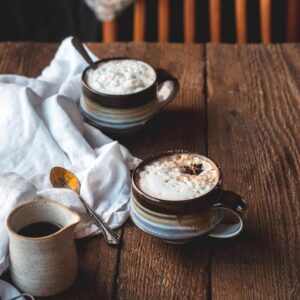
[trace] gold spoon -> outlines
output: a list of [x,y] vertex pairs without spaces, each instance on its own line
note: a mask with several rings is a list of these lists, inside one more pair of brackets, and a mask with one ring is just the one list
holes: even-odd
[[97,226],[100,228],[107,243],[113,245],[117,245],[121,243],[121,239],[119,234],[112,230],[104,221],[86,202],[80,195],[80,182],[77,178],[72,172],[65,169],[61,167],[53,167],[50,173],[50,180],[54,188],[65,188],[70,189],[74,191],[78,194],[80,200],[89,215]]

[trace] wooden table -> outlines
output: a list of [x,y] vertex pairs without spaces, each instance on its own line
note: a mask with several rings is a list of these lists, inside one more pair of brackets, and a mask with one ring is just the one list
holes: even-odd
[[[145,234],[128,221],[121,231],[123,235],[123,248],[117,249],[108,247],[101,236],[78,241],[80,268],[79,277],[74,286],[63,294],[51,299],[226,299],[300,299],[300,207],[299,203],[300,191],[299,177],[300,173],[300,45],[255,45],[243,46],[227,45],[129,44],[122,43],[113,45],[90,44],[91,49],[100,57],[126,55],[147,60],[154,65],[165,68],[178,77],[181,87],[178,97],[153,121],[148,129],[134,136],[120,140],[133,154],[142,158],[159,151],[174,148],[185,148],[205,154],[220,163],[224,173],[224,186],[241,194],[247,199],[250,207],[244,234],[238,238],[223,241],[205,238],[184,246],[172,246]],[[1,43],[0,48],[0,72],[37,76],[49,62],[58,46],[53,44],[15,43]]]

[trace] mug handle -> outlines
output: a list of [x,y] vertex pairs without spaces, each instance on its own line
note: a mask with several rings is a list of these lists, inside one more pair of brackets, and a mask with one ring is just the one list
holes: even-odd
[[158,92],[157,90],[158,103],[158,107],[157,111],[159,111],[166,105],[174,99],[177,94],[179,90],[179,83],[177,79],[165,70],[163,69],[156,69],[157,74]]
[[233,215],[238,218],[238,222],[234,224],[226,224],[222,223],[218,224],[214,230],[208,234],[210,237],[226,239],[224,238],[230,238],[239,235],[243,231],[244,225],[244,221],[243,214],[247,207],[247,203],[242,197],[235,193],[230,191],[223,191],[220,199],[217,203],[213,205],[213,208],[218,210],[222,209],[225,213]]

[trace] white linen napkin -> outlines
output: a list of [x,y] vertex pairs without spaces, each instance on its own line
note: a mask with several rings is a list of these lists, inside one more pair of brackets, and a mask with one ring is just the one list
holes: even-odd
[[87,215],[75,192],[69,190],[52,188],[49,178],[49,172],[53,166],[62,166],[74,172],[81,182],[81,193],[83,197],[104,219],[112,228],[116,228],[123,224],[129,215],[130,171],[139,163],[139,159],[132,157],[127,149],[84,122],[78,107],[78,103],[81,91],[80,74],[87,65],[71,44],[71,37],[63,41],[50,65],[46,67],[40,76],[35,79],[16,75],[0,75],[0,275],[8,267],[7,254],[8,239],[6,231],[6,219],[10,211],[18,204],[24,201],[39,197],[56,200],[81,214],[83,220],[76,228],[75,232],[77,239],[99,233],[98,229],[91,221]]

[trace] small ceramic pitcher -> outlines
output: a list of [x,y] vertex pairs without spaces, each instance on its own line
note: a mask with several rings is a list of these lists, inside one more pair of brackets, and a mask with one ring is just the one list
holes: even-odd
[[[61,292],[69,287],[73,282],[77,275],[77,255],[75,245],[73,238],[73,232],[75,225],[79,223],[80,219],[79,215],[60,204],[54,201],[48,200],[34,200],[17,206],[10,214],[7,220],[7,226],[9,237],[9,248],[10,270],[13,281],[19,289],[35,296],[50,296]],[[26,226],[37,222],[48,222],[56,225],[61,228],[53,234],[40,237],[29,237],[18,234],[19,231]]]

